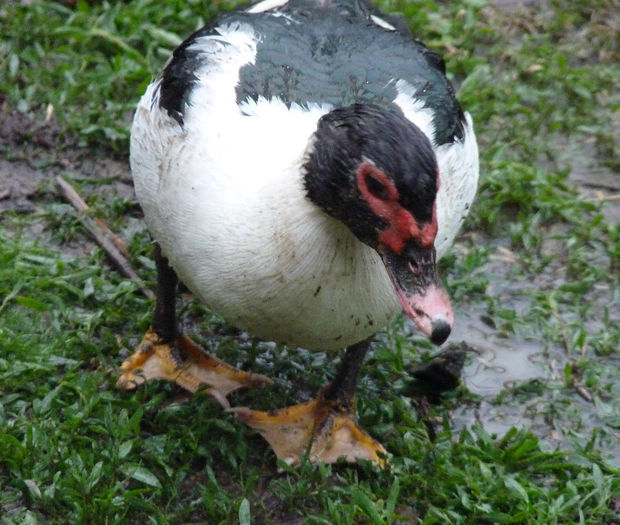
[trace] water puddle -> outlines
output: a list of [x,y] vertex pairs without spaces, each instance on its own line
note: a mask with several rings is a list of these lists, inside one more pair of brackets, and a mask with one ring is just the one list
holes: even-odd
[[620,461],[620,433],[605,424],[605,407],[594,401],[583,398],[578,391],[567,388],[564,376],[564,366],[569,362],[564,350],[547,342],[523,340],[501,337],[480,319],[480,315],[463,314],[459,316],[451,341],[465,341],[474,351],[463,370],[462,379],[468,389],[482,398],[476,406],[466,405],[455,409],[452,414],[453,428],[456,432],[473,424],[480,424],[490,433],[501,437],[513,426],[519,428],[528,427],[548,445],[550,449],[571,447],[567,442],[568,433],[578,437],[585,443],[590,437],[590,433],[593,428],[605,429],[598,446],[616,462]]
[[494,337],[492,333],[484,333],[475,322],[469,322],[467,328],[471,329],[463,335],[464,339],[480,353],[474,355],[473,360],[464,370],[463,377],[470,391],[482,396],[497,395],[501,390],[512,387],[519,383],[535,379],[546,379],[547,374],[542,367],[543,351],[538,344],[527,342],[518,342]]

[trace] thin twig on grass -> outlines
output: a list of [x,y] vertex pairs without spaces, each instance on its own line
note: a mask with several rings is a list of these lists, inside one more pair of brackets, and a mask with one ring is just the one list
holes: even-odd
[[[61,188],[65,197],[79,212],[86,213],[90,208],[77,192],[72,185],[59,175],[57,181]],[[93,218],[96,224],[114,244],[118,250],[122,253],[125,258],[129,257],[129,252],[123,240],[111,230],[103,220],[99,218]]]
[[615,194],[607,195],[600,193],[596,195],[596,201],[616,201],[620,200],[620,193]]
[[90,208],[86,203],[79,195],[72,185],[61,176],[57,176],[56,180],[64,197],[79,211],[78,218],[82,224],[104,250],[121,273],[136,283],[147,298],[154,298],[153,292],[147,288],[142,280],[133,269],[127,258],[128,251],[123,241],[115,234],[110,229],[103,220],[97,217],[94,221],[85,214]]

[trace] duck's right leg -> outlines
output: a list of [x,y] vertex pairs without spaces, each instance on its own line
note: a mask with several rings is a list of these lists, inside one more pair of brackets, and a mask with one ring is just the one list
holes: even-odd
[[241,371],[210,355],[188,337],[180,333],[176,317],[176,308],[175,303],[178,277],[163,255],[159,246],[156,244],[155,259],[158,279],[157,284],[156,302],[152,324],[134,353],[121,366],[122,373],[117,382],[117,388],[132,389],[148,380],[162,379],[174,382],[183,388],[193,393],[203,386],[208,387],[204,390],[213,396],[225,407],[229,406],[225,395],[239,388],[272,382],[265,376]]

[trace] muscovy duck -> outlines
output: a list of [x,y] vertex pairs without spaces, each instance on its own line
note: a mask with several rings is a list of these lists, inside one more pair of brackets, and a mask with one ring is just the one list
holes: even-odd
[[[341,456],[381,462],[386,450],[355,423],[354,398],[359,371],[371,337],[401,310],[437,345],[447,340],[454,322],[452,307],[437,274],[436,261],[451,244],[474,198],[478,175],[478,153],[471,117],[463,112],[446,77],[443,60],[411,36],[399,19],[388,20],[366,0],[265,0],[244,11],[228,12],[184,41],[140,101],[132,127],[130,156],[135,188],[149,229],[156,242],[157,296],[152,325],[133,356],[124,362],[118,385],[129,389],[148,379],[166,378],[193,392],[205,384],[216,399],[266,438],[279,458],[294,465],[307,450],[314,461],[334,462]],[[175,312],[175,294],[180,279],[200,300],[235,326],[259,338],[319,350],[345,350],[337,376],[311,401],[269,413],[242,407],[230,408],[225,396],[235,388],[269,382],[265,376],[239,371],[205,352],[180,331]]]

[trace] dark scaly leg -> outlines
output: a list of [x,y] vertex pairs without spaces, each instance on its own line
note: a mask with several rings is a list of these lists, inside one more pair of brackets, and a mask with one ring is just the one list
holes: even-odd
[[360,370],[370,344],[370,340],[365,340],[347,348],[341,364],[333,381],[324,387],[322,394],[324,399],[332,404],[333,408],[345,411],[352,412],[354,408],[354,402]]
[[179,335],[178,327],[176,317],[176,295],[178,280],[176,273],[168,263],[167,259],[163,256],[159,244],[156,244],[154,256],[157,272],[157,282],[156,303],[152,323],[152,327],[162,342],[170,342],[176,339]]
[[272,382],[265,376],[243,372],[210,355],[188,337],[179,333],[175,303],[178,277],[161,252],[160,246],[156,244],[155,257],[158,280],[157,285],[156,302],[152,324],[134,354],[121,365],[122,373],[117,382],[117,388],[132,389],[143,382],[155,379],[162,379],[174,382],[185,389],[193,393],[206,384],[206,391],[225,407],[230,407],[225,395],[241,387]]
[[332,463],[337,461],[339,457],[345,457],[347,461],[352,462],[358,458],[370,460],[382,465],[387,454],[384,448],[357,425],[354,414],[355,394],[360,369],[369,345],[369,339],[351,346],[346,349],[342,362],[334,380],[320,390],[316,398],[305,403],[283,408],[274,412],[255,411],[245,407],[232,408],[238,418],[253,428],[257,429],[269,443],[278,458],[293,466],[299,464],[302,455],[308,453],[311,460]]

